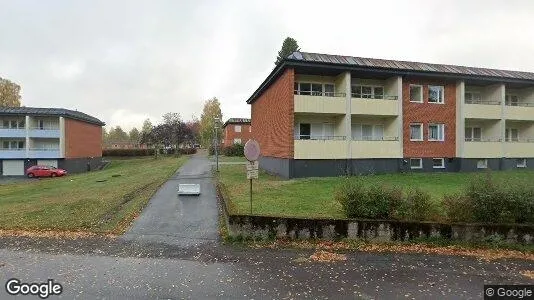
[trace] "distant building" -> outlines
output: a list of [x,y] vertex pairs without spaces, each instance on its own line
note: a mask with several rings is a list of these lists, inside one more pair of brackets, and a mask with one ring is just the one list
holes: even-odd
[[252,134],[251,120],[246,118],[230,118],[222,125],[224,137],[222,146],[227,147],[234,144],[243,144],[247,142],[251,138]]
[[24,175],[26,169],[33,165],[49,165],[65,169],[71,173],[86,171],[88,168],[95,169],[101,164],[102,150],[102,127],[105,123],[96,118],[81,112],[58,108],[8,107],[0,107],[0,175],[5,176],[13,176]]

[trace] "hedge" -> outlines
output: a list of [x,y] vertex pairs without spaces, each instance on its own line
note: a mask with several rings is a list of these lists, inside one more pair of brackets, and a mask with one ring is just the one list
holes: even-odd
[[[155,153],[155,149],[103,149],[103,156],[129,157],[138,156],[153,156]],[[182,155],[186,155],[195,154],[198,150],[195,148],[178,148],[178,153]],[[159,154],[174,154],[176,153],[175,149],[159,149]]]

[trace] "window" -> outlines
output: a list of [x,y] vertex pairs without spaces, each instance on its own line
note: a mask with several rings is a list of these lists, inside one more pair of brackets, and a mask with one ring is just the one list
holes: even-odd
[[39,129],[43,130],[44,128],[44,121],[42,120],[38,120],[38,127],[37,125],[38,129]]
[[241,144],[241,139],[239,138],[234,138],[233,143],[236,144]]
[[7,128],[5,129],[9,128],[9,122],[8,120],[4,120],[2,123],[2,128]]
[[411,158],[410,161],[410,168],[413,169],[422,169],[422,159],[420,158]]
[[440,104],[444,103],[444,87],[442,86],[429,86],[429,97],[428,102],[431,103],[438,103]]
[[328,96],[331,97],[335,96],[335,86],[332,84],[325,84],[324,87],[324,92],[325,92],[324,96]]
[[482,169],[486,169],[488,167],[488,163],[487,159],[481,159],[477,161],[477,168]]
[[323,126],[323,132],[325,139],[330,139],[334,138],[334,124],[330,123],[324,123]]
[[299,139],[310,139],[311,133],[311,125],[308,123],[300,123],[299,126]]
[[312,95],[314,96],[318,96],[322,95],[322,87],[323,89],[322,84],[313,83],[312,86]]
[[481,128],[477,127],[466,127],[465,130],[465,141],[481,141]]
[[328,83],[322,84],[324,83],[312,83],[298,82],[294,82],[294,95],[303,95],[322,96],[322,95],[331,97],[335,96],[335,85]]
[[479,103],[481,100],[481,94],[478,92],[467,92],[464,94],[465,102],[466,103]]
[[505,133],[505,140],[509,142],[511,142],[509,141],[515,142],[519,141],[518,130],[519,129],[513,128],[506,128]]
[[237,132],[241,132],[241,126],[239,125],[235,125],[234,127],[234,131]]
[[383,140],[384,126],[380,124],[375,125],[363,124],[352,124],[351,128],[352,130],[352,140]]
[[7,141],[3,141],[3,147],[1,148],[5,149],[9,149],[9,142]]
[[429,124],[428,140],[431,141],[444,141],[444,124]]
[[420,85],[410,85],[410,101],[412,102],[423,103],[423,97],[422,86]]
[[526,168],[527,166],[527,160],[524,158],[520,158],[516,159],[516,164],[517,168]]
[[511,106],[518,106],[518,96],[516,95],[511,95],[507,94],[509,95],[505,95],[505,104]]
[[383,99],[384,97],[384,88],[381,86],[356,85],[355,85],[351,85],[352,93],[352,97],[356,98],[377,99]]
[[24,142],[23,141],[19,141],[18,143],[18,147],[16,148],[20,149],[24,149]]
[[440,169],[445,168],[445,163],[444,158],[433,158],[433,168],[436,169]]
[[413,141],[422,141],[423,139],[423,129],[422,124],[410,124],[410,140]]
[[311,139],[317,140],[328,139],[333,139],[334,137],[334,125],[330,123],[312,123],[311,126]]

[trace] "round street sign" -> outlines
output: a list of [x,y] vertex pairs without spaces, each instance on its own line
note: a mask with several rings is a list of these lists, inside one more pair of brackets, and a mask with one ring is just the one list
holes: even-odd
[[258,142],[254,140],[250,139],[246,142],[246,143],[244,147],[244,154],[247,160],[251,161],[255,161],[259,158],[260,152],[260,147]]

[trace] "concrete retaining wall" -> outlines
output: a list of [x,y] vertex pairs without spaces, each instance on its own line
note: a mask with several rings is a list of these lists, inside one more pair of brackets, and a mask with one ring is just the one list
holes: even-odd
[[218,187],[218,193],[229,234],[234,235],[261,237],[265,238],[270,237],[298,239],[318,238],[328,240],[332,240],[341,238],[360,239],[368,241],[405,241],[420,238],[442,238],[461,241],[473,241],[500,240],[512,243],[534,244],[534,225],[510,224],[462,224],[427,222],[411,222],[383,220],[343,219],[338,220],[326,219],[284,218],[279,217],[239,215],[230,214],[226,201]]

